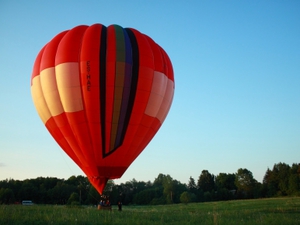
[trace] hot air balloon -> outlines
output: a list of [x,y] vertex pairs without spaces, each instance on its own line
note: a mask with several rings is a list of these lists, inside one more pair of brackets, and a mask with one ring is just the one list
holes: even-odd
[[161,126],[166,117],[172,103],[174,92],[174,78],[172,64],[166,52],[149,37],[132,28],[123,28],[118,25],[105,26],[100,24],[96,24],[89,26],[81,25],[60,33],[42,48],[35,61],[31,78],[31,92],[34,104],[41,119],[50,133],[59,145],[74,162],[81,168],[97,191],[101,194],[108,180],[120,178],[130,165],[146,147]]

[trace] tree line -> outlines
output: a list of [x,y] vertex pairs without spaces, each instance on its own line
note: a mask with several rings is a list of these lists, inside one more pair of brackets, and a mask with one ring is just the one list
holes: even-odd
[[[271,170],[268,168],[261,183],[254,179],[252,172],[247,169],[243,168],[238,169],[236,173],[220,173],[216,176],[212,174],[207,170],[203,170],[196,181],[193,177],[190,177],[187,184],[183,183],[171,177],[170,175],[160,174],[155,178],[153,182],[138,181],[134,179],[120,184],[115,184],[113,180],[109,180],[102,195],[108,196],[112,204],[117,204],[120,200],[124,205],[133,204],[144,205],[151,204],[153,205],[162,204],[199,202],[242,199],[261,198],[283,196],[300,196],[300,164],[295,163],[291,166],[284,163],[276,163]],[[0,204],[17,204],[24,200],[31,200],[37,204],[74,204],[97,205],[101,197],[85,176],[71,176],[68,180],[50,177],[45,178],[41,177],[34,179],[18,180],[8,179],[0,181]]]

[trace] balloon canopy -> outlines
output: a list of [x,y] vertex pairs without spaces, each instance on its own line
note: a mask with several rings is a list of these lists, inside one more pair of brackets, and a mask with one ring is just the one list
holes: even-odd
[[164,121],[170,108],[174,93],[174,78],[172,64],[166,52],[149,37],[132,28],[123,28],[117,25],[106,26],[99,24],[88,26],[82,25],[60,33],[42,48],[35,61],[31,78],[31,91],[34,104],[41,119],[52,136],[69,157],[81,168],[95,188],[101,193],[109,179],[120,178],[129,166],[138,156],[152,139]]

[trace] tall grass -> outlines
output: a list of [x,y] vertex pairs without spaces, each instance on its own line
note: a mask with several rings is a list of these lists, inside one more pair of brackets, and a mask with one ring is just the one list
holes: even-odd
[[133,225],[148,225],[164,224],[181,225],[185,224],[228,225],[255,224],[268,225],[277,224],[291,225],[300,224],[300,198],[275,198],[271,199],[247,200],[203,203],[183,204],[154,206],[123,206],[123,212],[117,211],[117,206],[113,207],[113,211],[100,211],[93,207],[70,208],[63,206],[39,205],[30,206],[12,205],[0,205],[0,224],[9,224],[13,225],[26,224],[30,225],[39,224],[47,225],[48,224],[83,224],[88,225],[92,224]]

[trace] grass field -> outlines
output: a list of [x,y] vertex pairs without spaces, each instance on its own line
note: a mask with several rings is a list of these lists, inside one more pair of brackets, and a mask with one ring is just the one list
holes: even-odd
[[45,225],[50,224],[75,224],[90,225],[94,224],[131,225],[149,225],[164,224],[181,225],[186,224],[227,225],[236,225],[249,224],[257,225],[261,224],[268,225],[295,225],[300,224],[300,198],[273,198],[271,199],[247,200],[216,202],[166,205],[158,206],[123,206],[123,211],[119,213],[117,206],[113,206],[113,211],[100,211],[93,207],[69,208],[65,206],[37,205],[32,206],[12,205],[0,205],[0,224],[10,225],[29,224],[27,225],[41,224]]

